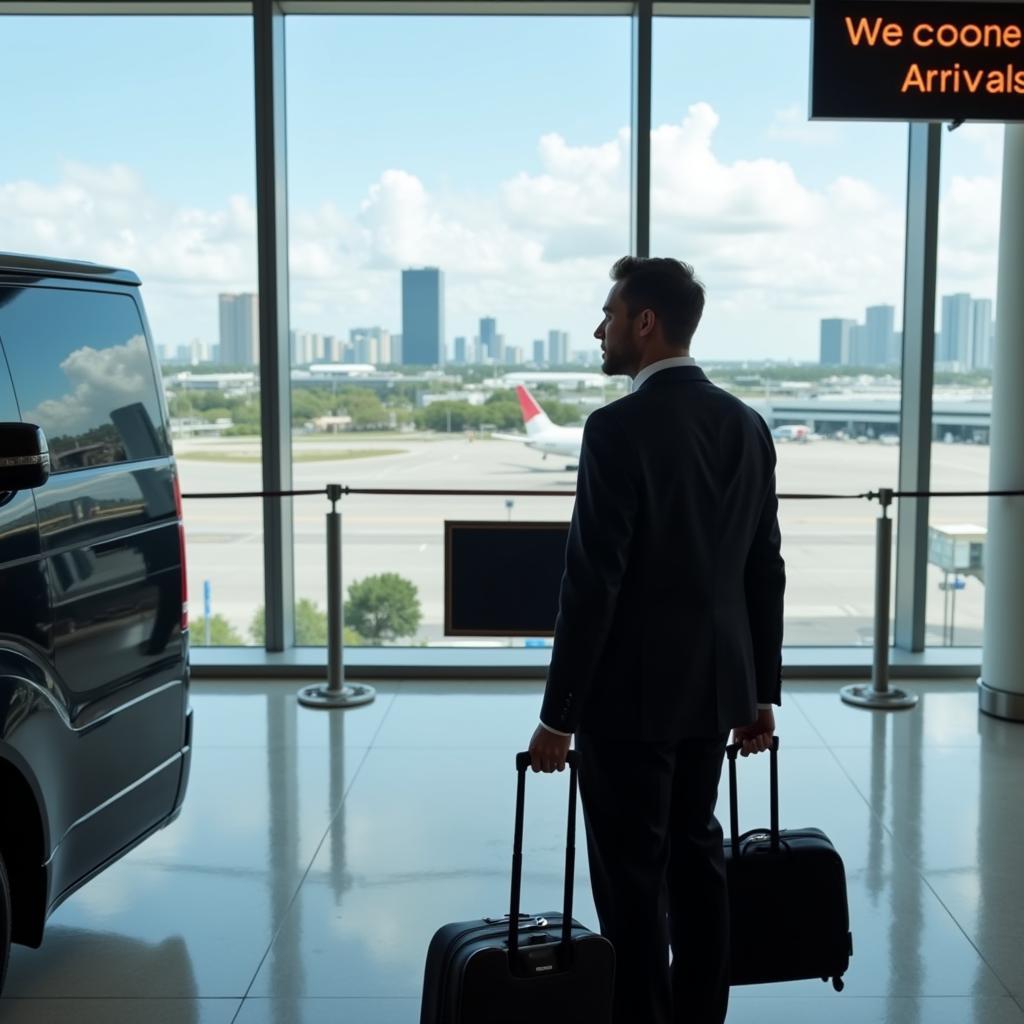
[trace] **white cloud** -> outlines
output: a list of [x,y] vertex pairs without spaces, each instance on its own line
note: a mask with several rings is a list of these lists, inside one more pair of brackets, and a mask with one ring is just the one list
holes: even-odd
[[[343,208],[331,200],[290,210],[291,308],[295,326],[335,333],[374,323],[400,331],[400,268],[412,265],[438,265],[446,271],[447,334],[474,334],[479,316],[496,315],[509,343],[527,345],[553,326],[571,331],[574,346],[586,345],[608,286],[607,267],[628,248],[629,131],[622,129],[604,143],[577,146],[567,135],[549,133],[538,139],[536,172],[510,167],[504,182],[490,193],[469,195],[429,188],[418,176],[398,167],[383,171],[357,204]],[[819,316],[860,316],[866,304],[902,299],[903,197],[885,195],[866,181],[843,176],[820,188],[804,183],[797,163],[759,155],[754,144],[744,159],[724,159],[716,142],[720,117],[708,103],[695,103],[679,122],[656,125],[652,135],[652,234],[655,251],[691,260],[710,291],[703,336],[710,351],[733,356],[755,354],[763,344],[780,356],[814,357]],[[181,343],[193,336],[216,339],[216,293],[255,287],[255,215],[251,198],[230,196],[218,209],[177,206],[155,195],[138,173],[121,165],[98,167],[67,163],[55,184],[0,180],[0,233],[8,248],[128,265],[139,272],[158,342]],[[991,295],[998,216],[997,175],[955,176],[943,200],[943,274],[964,289]],[[778,111],[769,135],[800,128],[793,110]],[[971,141],[990,145],[990,131]]]
[[97,423],[96,410],[110,410],[135,403],[151,386],[151,374],[148,349],[143,335],[136,335],[122,344],[99,350],[85,345],[71,351],[59,366],[67,379],[69,390],[59,398],[46,400],[24,413],[25,421],[41,423],[50,437],[80,435],[102,424]]
[[972,178],[953,176],[940,205],[939,263],[940,291],[969,291],[977,296],[994,297],[997,274],[1001,183],[996,177],[976,177]]

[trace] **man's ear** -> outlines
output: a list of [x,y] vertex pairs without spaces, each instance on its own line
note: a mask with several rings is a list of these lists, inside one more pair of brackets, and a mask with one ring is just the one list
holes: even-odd
[[639,317],[639,327],[641,335],[648,335],[652,333],[656,325],[656,316],[653,310],[648,308],[641,311]]

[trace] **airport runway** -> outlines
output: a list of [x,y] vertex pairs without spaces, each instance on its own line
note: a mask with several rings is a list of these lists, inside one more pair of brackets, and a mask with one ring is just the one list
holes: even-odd
[[[296,439],[294,452],[300,457],[350,450],[399,449],[401,453],[345,460],[297,461],[294,466],[294,488],[317,488],[331,481],[355,487],[430,487],[535,489],[551,496],[515,498],[510,510],[504,498],[350,496],[342,500],[344,585],[373,573],[392,571],[411,579],[419,589],[424,620],[416,642],[443,641],[443,524],[446,519],[568,520],[573,500],[550,492],[572,489],[576,477],[563,458],[543,456],[513,442],[471,439],[462,435],[421,437],[341,435]],[[780,513],[788,577],[786,644],[870,644],[871,640],[876,503],[853,501],[784,501]],[[191,611],[194,620],[203,614],[204,580],[210,580],[212,612],[226,617],[249,643],[251,617],[263,602],[262,511],[259,499],[185,500]],[[778,489],[784,493],[857,493],[897,484],[899,448],[875,443],[817,441],[778,445]],[[175,441],[184,492],[256,490],[261,486],[259,462],[220,461],[218,456],[258,456],[258,441],[234,438]],[[296,595],[326,605],[325,498],[294,498]],[[988,481],[988,447],[938,444],[933,448],[932,489],[985,489]],[[980,643],[984,588],[970,578],[956,595],[954,643]],[[935,499],[929,512],[932,524],[986,523],[986,499]],[[943,643],[944,595],[938,588],[943,574],[932,566],[928,581],[929,644]]]

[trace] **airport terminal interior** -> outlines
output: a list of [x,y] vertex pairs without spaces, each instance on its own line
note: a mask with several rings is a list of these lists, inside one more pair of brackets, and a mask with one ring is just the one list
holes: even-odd
[[[40,707],[74,737],[53,763],[97,791],[99,773],[67,754],[151,695],[130,671],[105,688],[61,679],[60,644],[86,651],[97,673],[153,648],[163,620],[186,669],[151,693],[187,692],[181,749],[135,781],[78,809],[38,810],[77,836],[172,765],[176,810],[70,873],[37,944],[23,942],[25,853],[6,812],[0,831],[0,928],[16,931],[0,996],[0,1024],[448,1024],[420,1016],[427,948],[441,925],[508,913],[517,753],[526,749],[540,715],[562,562],[508,555],[517,538],[544,531],[564,551],[587,415],[631,393],[628,377],[604,375],[596,336],[613,262],[625,252],[691,261],[708,297],[692,353],[709,377],[764,417],[774,441],[786,588],[782,704],[776,710],[781,828],[823,830],[844,863],[853,951],[840,992],[819,978],[732,987],[729,1024],[1024,1024],[1024,823],[1019,804],[1024,752],[1024,310],[1024,73],[1006,64],[1024,40],[1024,2],[989,4],[975,44],[967,0],[936,0],[934,25],[902,4],[843,27],[844,0],[769,3],[590,0],[0,0],[0,90],[16,99],[0,156],[0,371],[7,362],[22,421],[46,430],[52,474],[31,507],[45,535],[47,488],[80,486],[65,518],[77,527],[164,503],[173,531],[174,593],[122,614],[121,633],[78,627],[58,597],[117,588],[109,541],[52,557],[56,663],[19,713],[21,636],[0,631],[0,782],[22,769]],[[34,287],[138,295],[137,326],[113,339],[67,331],[50,371],[31,378],[15,312]],[[541,916],[562,909],[568,773],[527,774],[522,910]],[[769,756],[739,761],[740,830],[768,828]],[[580,807],[573,917],[598,930]],[[14,505],[0,486],[0,573],[8,566]],[[92,501],[89,481],[118,472],[132,490]],[[87,848],[50,838],[41,874]],[[769,948],[777,923],[752,909],[747,927]],[[150,578],[159,559],[140,545],[132,570]],[[729,791],[724,771],[716,813],[729,834]],[[458,529],[491,545],[459,556]],[[124,417],[154,395],[144,430]],[[127,757],[146,742],[121,733]]]

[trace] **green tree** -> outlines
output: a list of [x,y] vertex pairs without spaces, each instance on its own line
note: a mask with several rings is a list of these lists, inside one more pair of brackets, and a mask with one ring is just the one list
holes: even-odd
[[488,402],[481,409],[482,416],[487,423],[492,424],[499,430],[510,430],[522,427],[522,414],[518,402],[499,401],[494,403]]
[[449,429],[453,432],[461,432],[467,429],[476,429],[482,421],[482,410],[463,401],[440,401],[432,403],[424,409],[417,411],[417,426],[431,430],[444,432]]
[[[295,604],[295,641],[298,646],[326,646],[328,635],[327,613],[315,602],[307,598],[300,598]],[[250,627],[250,634],[257,645],[265,645],[266,635],[265,606],[260,606],[254,614]],[[361,645],[363,639],[356,630],[345,626],[343,643],[347,646]]]
[[345,604],[345,617],[370,644],[413,635],[418,629],[422,616],[417,587],[410,581],[395,573],[381,573],[353,582],[348,589],[349,600]]
[[485,402],[485,405],[490,405],[498,403],[512,403],[518,405],[518,398],[515,389],[507,388],[496,390],[489,395]]
[[[244,641],[240,633],[221,614],[214,614],[210,619],[210,646],[231,646],[242,645]],[[204,617],[190,619],[190,642],[192,646],[206,646],[206,621]]]
[[351,416],[353,428],[357,430],[371,430],[389,426],[389,413],[375,392],[367,388],[345,388],[338,396],[338,403],[340,410]]
[[578,424],[581,420],[581,412],[580,407],[574,404],[562,402],[557,400],[545,400],[542,404],[545,412],[553,423],[560,425],[569,425]]

